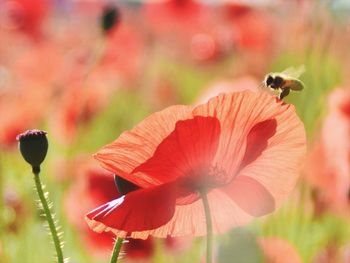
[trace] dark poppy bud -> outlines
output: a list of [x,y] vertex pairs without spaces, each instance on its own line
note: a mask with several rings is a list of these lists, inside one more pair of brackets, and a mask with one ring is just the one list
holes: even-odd
[[116,7],[112,5],[109,5],[104,8],[101,20],[101,26],[104,33],[108,33],[113,27],[119,23],[120,19],[120,15],[119,11]]
[[128,194],[128,193],[138,189],[140,188],[136,185],[122,178],[117,175],[114,175],[114,178],[115,182],[118,192],[122,195]]
[[40,165],[44,160],[46,156],[48,148],[48,141],[46,136],[46,132],[34,129],[32,130],[28,130],[23,133],[18,135],[17,139],[19,142],[19,148],[21,153],[23,157],[28,163],[32,165],[33,169],[33,172],[40,172]]

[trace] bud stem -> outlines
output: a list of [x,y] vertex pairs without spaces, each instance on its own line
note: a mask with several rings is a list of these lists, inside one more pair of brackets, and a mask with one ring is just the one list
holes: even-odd
[[207,244],[206,259],[206,263],[211,263],[212,261],[212,253],[213,237],[212,222],[210,209],[208,200],[207,195],[207,191],[202,191],[204,190],[200,191],[200,196],[201,196],[204,208],[206,221],[207,233]]
[[63,254],[60,241],[59,238],[56,227],[51,214],[50,209],[44,194],[41,182],[39,175],[40,168],[38,169],[37,170],[34,166],[33,168],[34,178],[36,187],[45,215],[46,219],[48,223],[56,250],[57,258],[58,263],[63,263],[64,261]]
[[32,166],[32,170],[33,174],[36,174],[34,175],[38,174],[38,177],[40,172],[40,169],[41,171],[40,166]]
[[117,263],[119,255],[123,241],[123,238],[117,238],[115,241],[115,242],[112,255],[110,262],[111,263]]

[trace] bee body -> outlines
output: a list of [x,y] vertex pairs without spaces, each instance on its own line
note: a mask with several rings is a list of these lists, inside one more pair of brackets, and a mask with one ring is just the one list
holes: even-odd
[[277,73],[270,73],[266,75],[264,80],[263,83],[264,86],[273,90],[277,90],[280,92],[279,97],[281,100],[289,94],[291,90],[296,91],[301,91],[304,87],[304,85],[302,81],[283,72],[279,73],[275,72]]

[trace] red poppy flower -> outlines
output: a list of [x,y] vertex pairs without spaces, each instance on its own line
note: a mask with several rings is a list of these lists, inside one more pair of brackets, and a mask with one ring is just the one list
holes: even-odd
[[[85,248],[89,251],[89,254],[96,258],[108,258],[113,247],[114,234],[110,233],[99,234],[94,232],[85,224],[81,224],[81,220],[86,212],[95,207],[104,203],[112,200],[121,196],[118,191],[112,174],[96,166],[82,158],[74,161],[76,165],[73,171],[76,175],[70,188],[65,197],[65,210],[69,221],[77,230]],[[151,258],[155,250],[155,244],[154,239],[150,238],[146,240],[128,240],[123,246],[122,251],[125,252],[125,259],[132,260],[141,259],[143,260]],[[169,239],[165,245],[172,250],[180,248],[184,244],[179,244],[177,239]],[[75,202],[76,200],[86,200],[82,203]],[[129,185],[128,191],[132,190]]]
[[329,101],[329,112],[324,121],[321,131],[320,139],[316,141],[315,145],[309,156],[306,168],[307,179],[317,190],[316,205],[320,206],[315,209],[322,210],[327,206],[332,209],[343,213],[349,205],[350,173],[350,161],[349,156],[350,152],[349,148],[350,144],[350,92],[345,89],[337,89],[331,95]]
[[232,3],[229,2],[227,3],[222,4],[223,14],[227,19],[234,20],[238,17],[239,17],[248,13],[253,9],[253,7],[243,3],[234,2]]
[[242,50],[247,50],[259,52],[270,50],[273,45],[274,39],[270,37],[274,29],[271,16],[269,16],[268,12],[265,12],[251,6],[238,5],[232,4],[227,4],[223,6],[224,15],[227,21],[227,25],[232,29],[233,38],[235,46]]
[[142,188],[99,207],[88,214],[86,218],[90,227],[97,232],[111,231],[119,237],[146,238],[150,235],[158,237],[194,235],[198,236],[206,234],[206,223],[203,205],[199,192],[204,190],[207,194],[215,233],[223,232],[232,227],[246,223],[255,217],[264,215],[273,211],[294,187],[305,150],[305,134],[303,125],[295,113],[294,107],[283,102],[265,93],[253,93],[248,91],[229,94],[223,94],[213,98],[205,104],[196,107],[186,106],[173,106],[150,116],[130,131],[125,132],[114,142],[106,146],[95,155],[104,167]]
[[150,1],[144,5],[143,9],[145,18],[145,22],[150,28],[152,32],[163,34],[172,34],[176,33],[183,34],[192,33],[198,30],[208,18],[208,11],[205,5],[202,5],[200,2],[192,0],[163,0],[165,1],[154,2]]
[[[69,222],[75,227],[79,234],[80,239],[83,241],[83,245],[87,248],[91,255],[97,258],[107,258],[113,246],[113,235],[110,233],[106,233],[98,235],[85,226],[81,224],[81,218],[88,210],[97,205],[102,204],[120,196],[117,191],[114,182],[112,174],[89,164],[85,163],[78,165],[76,169],[78,170],[77,175],[71,187],[67,193],[65,199],[65,209]],[[86,201],[82,203],[75,201],[83,198]]]
[[221,56],[221,44],[215,24],[214,13],[209,6],[194,0],[165,0],[156,2],[150,1],[143,6],[143,13],[144,23],[152,34],[156,35],[157,41],[157,45],[166,46],[170,56],[179,56],[181,59],[194,61],[199,63],[208,62],[212,62]]
[[0,4],[0,9],[3,10],[2,15],[4,15],[4,21],[3,25],[7,28],[12,29],[19,29],[23,31],[31,36],[36,37],[40,36],[41,32],[41,27],[45,18],[49,11],[51,5],[50,1],[44,0],[8,0]]

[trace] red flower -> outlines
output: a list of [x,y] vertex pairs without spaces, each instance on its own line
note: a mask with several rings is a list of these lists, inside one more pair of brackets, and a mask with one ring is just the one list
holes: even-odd
[[149,1],[151,2],[145,4],[143,9],[145,17],[145,23],[150,27],[153,32],[163,34],[172,34],[176,33],[180,34],[182,33],[186,34],[195,32],[207,21],[208,17],[208,11],[205,5],[193,0],[164,0],[166,1],[155,2]]
[[[85,163],[78,166],[79,169],[76,178],[67,194],[65,198],[65,210],[69,221],[77,230],[84,246],[88,249],[89,253],[95,257],[100,258],[108,257],[113,246],[113,239],[114,237],[111,233],[97,234],[93,232],[85,225],[81,225],[81,219],[87,211],[95,206],[99,205],[119,197],[119,195],[115,186],[112,174],[101,169],[97,168]],[[77,200],[81,200],[84,199],[84,202],[77,202]]]
[[223,6],[224,16],[227,21],[227,25],[232,31],[234,43],[232,43],[241,50],[248,50],[258,52],[263,52],[271,49],[274,45],[275,40],[271,38],[271,32],[274,32],[274,28],[271,17],[265,12],[251,6],[248,6],[236,4],[227,4]]
[[209,6],[194,0],[166,0],[156,2],[150,1],[143,6],[143,13],[144,23],[152,34],[157,38],[156,45],[166,46],[170,56],[178,56],[185,60],[190,59],[200,63],[207,62],[212,62],[221,56],[221,40],[219,31],[215,26],[214,14]]
[[[85,224],[81,224],[81,220],[86,212],[92,208],[112,200],[121,196],[118,191],[112,174],[87,162],[83,160],[74,160],[77,164],[75,174],[77,175],[65,198],[65,210],[69,221],[77,230],[85,248],[89,251],[89,254],[96,258],[108,258],[113,247],[114,234],[110,233],[99,234],[94,232]],[[148,259],[152,257],[155,249],[155,244],[154,239],[150,238],[146,240],[137,240],[133,239],[126,242],[123,246],[122,251],[125,252],[125,258],[130,260],[143,259]],[[177,244],[178,240],[170,239],[165,245],[173,250],[180,247],[181,244]],[[128,191],[135,189],[128,183],[129,188],[122,188]],[[82,203],[75,200],[86,200]]]
[[350,187],[350,161],[349,157],[350,151],[350,92],[345,89],[337,89],[331,95],[329,101],[329,112],[324,121],[320,138],[316,143],[312,151],[309,156],[306,168],[307,179],[316,189],[316,210],[322,210],[317,212],[322,212],[325,205],[339,212],[343,212],[348,211]]
[[298,118],[293,107],[265,93],[240,92],[231,94],[224,94],[213,98],[207,103],[196,107],[186,106],[173,106],[150,116],[130,131],[124,133],[115,141],[98,152],[95,157],[106,168],[142,188],[103,205],[89,213],[86,218],[90,227],[97,232],[111,231],[119,237],[146,238],[150,235],[158,237],[193,235],[198,236],[206,234],[206,223],[202,200],[199,199],[199,191],[207,192],[212,218],[214,233],[224,232],[232,227],[246,223],[254,217],[264,215],[273,211],[294,187],[305,150],[305,135],[303,125]]
[[49,11],[51,3],[47,0],[8,0],[0,4],[0,9],[3,9],[2,15],[4,15],[5,20],[4,24],[5,28],[14,29],[19,29],[30,35],[34,37],[40,36],[41,32],[41,27],[45,18]]

